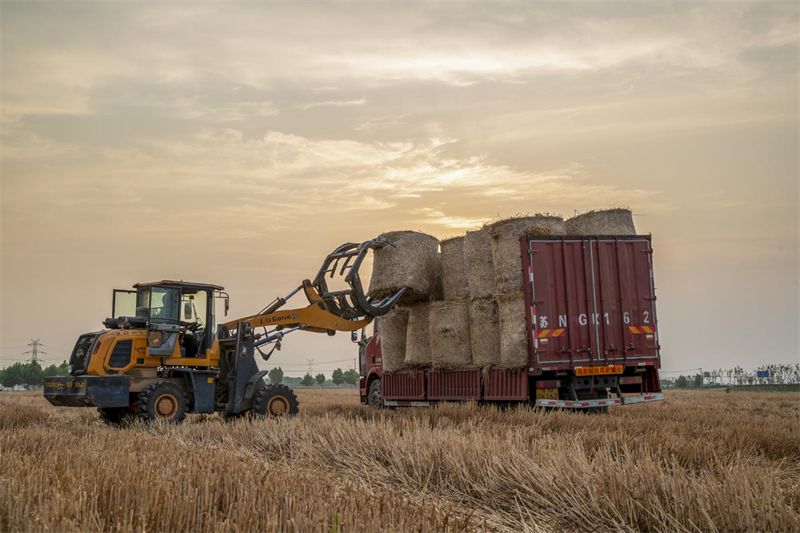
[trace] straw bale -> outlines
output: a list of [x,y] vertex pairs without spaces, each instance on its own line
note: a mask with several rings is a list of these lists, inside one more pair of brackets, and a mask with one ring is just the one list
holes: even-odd
[[465,237],[461,236],[445,240],[440,243],[441,251],[442,275],[443,292],[445,300],[455,300],[469,297],[469,291],[467,279],[465,273],[464,246]]
[[392,294],[404,287],[406,291],[400,301],[401,304],[406,305],[421,301],[441,299],[442,295],[441,274],[441,261],[438,249],[438,240],[434,237],[423,233],[411,231],[393,231],[381,235],[390,239],[397,247],[388,246],[375,250],[373,268],[370,284],[369,295],[377,300]]
[[473,298],[469,302],[470,333],[472,357],[472,364],[481,367],[486,367],[500,364],[500,334],[497,304],[492,297]]
[[380,326],[382,363],[384,372],[391,372],[404,369],[406,350],[408,317],[409,317],[408,309],[402,307],[396,306],[392,311],[382,317]]
[[464,239],[464,262],[469,294],[472,297],[490,296],[494,289],[494,271],[492,257],[492,243],[488,230],[471,231],[467,232]]
[[449,369],[470,366],[471,360],[471,350],[469,326],[469,309],[467,300],[457,300],[453,301],[436,302],[430,303],[429,321],[430,329],[429,329],[432,363],[434,369]]
[[422,302],[408,307],[408,319],[405,364],[408,368],[426,368],[430,367],[432,362],[429,332],[429,311],[430,303],[426,302]]
[[526,366],[529,360],[526,318],[523,291],[515,291],[508,293],[497,294],[495,298],[498,308],[500,339],[500,361],[503,366],[510,368],[521,368]]
[[542,235],[566,235],[566,230],[563,218],[555,216],[543,215],[536,216],[511,218],[499,221],[487,227],[491,237],[494,274],[494,289],[496,293],[502,293],[521,290],[523,282],[520,238],[525,234]]
[[633,220],[631,210],[622,208],[613,209],[590,211],[567,220],[566,225],[567,231],[569,235],[636,235],[636,229]]

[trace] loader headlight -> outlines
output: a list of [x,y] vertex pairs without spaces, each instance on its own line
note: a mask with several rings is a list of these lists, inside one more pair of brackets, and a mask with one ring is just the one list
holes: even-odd
[[68,369],[68,374],[72,374],[74,370],[74,366],[73,365],[69,365],[67,371]]

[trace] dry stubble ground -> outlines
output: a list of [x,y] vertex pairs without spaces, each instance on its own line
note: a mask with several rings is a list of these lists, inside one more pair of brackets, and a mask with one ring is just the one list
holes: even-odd
[[612,409],[608,416],[512,409],[505,411],[473,405],[448,406],[433,410],[376,411],[358,404],[355,391],[300,391],[301,415],[291,419],[226,422],[215,416],[190,416],[183,426],[140,426],[119,429],[103,426],[94,410],[53,408],[37,393],[0,393],[0,531],[451,531],[800,531],[800,395],[789,393],[668,392],[666,402]]

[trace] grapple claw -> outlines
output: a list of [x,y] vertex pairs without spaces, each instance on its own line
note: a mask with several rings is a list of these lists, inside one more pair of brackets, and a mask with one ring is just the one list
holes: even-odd
[[[404,287],[396,293],[384,298],[377,302],[365,295],[359,273],[359,269],[368,252],[389,245],[395,247],[397,246],[389,239],[382,236],[359,244],[349,243],[340,246],[327,256],[314,280],[310,282],[304,282],[304,286],[312,286],[319,296],[328,311],[349,320],[358,319],[366,317],[371,318],[385,315],[394,307],[405,291]],[[338,270],[339,275],[344,276],[344,280],[351,288],[340,291],[328,291],[326,279],[326,274],[330,274],[332,279]],[[306,290],[307,295],[312,304],[317,302],[313,301]],[[339,269],[339,260],[343,260],[343,264]]]

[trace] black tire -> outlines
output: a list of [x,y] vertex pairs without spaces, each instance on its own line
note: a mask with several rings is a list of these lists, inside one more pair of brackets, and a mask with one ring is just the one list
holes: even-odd
[[138,395],[136,402],[136,413],[139,419],[146,422],[161,421],[172,423],[180,423],[185,419],[187,402],[185,393],[181,387],[170,381],[160,381],[146,386]]
[[299,403],[293,390],[288,386],[281,384],[265,384],[256,394],[253,404],[253,411],[258,414],[271,417],[288,416],[296,415],[299,411]]
[[97,410],[100,416],[100,419],[105,423],[109,425],[119,425],[133,420],[135,413],[129,408],[123,407],[121,408],[98,408]]
[[370,385],[367,397],[367,404],[373,407],[380,409],[384,408],[384,405],[382,397],[381,383],[381,379],[375,379]]

